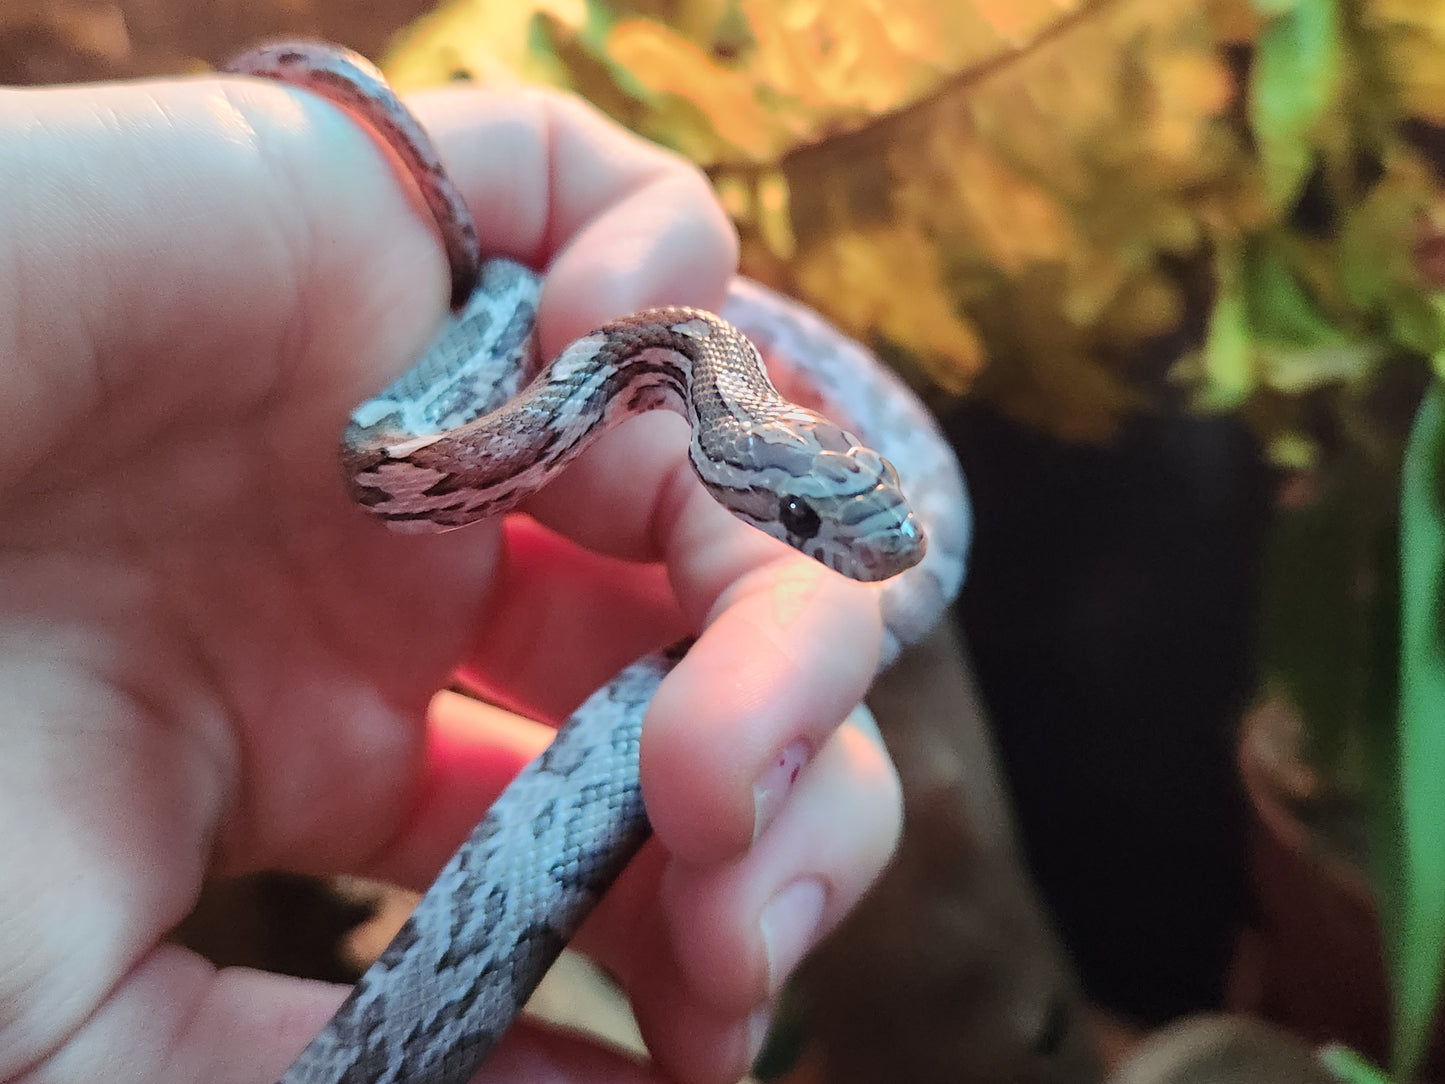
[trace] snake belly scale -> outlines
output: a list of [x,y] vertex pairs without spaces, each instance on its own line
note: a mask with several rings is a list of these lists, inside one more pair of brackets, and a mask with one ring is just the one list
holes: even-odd
[[[961,581],[968,515],[957,466],[925,411],[866,355],[791,302],[738,280],[729,303],[743,323],[774,343],[805,343],[814,354],[843,357],[856,367],[855,396],[882,396],[890,422],[865,435],[885,452],[896,448],[911,490],[927,495],[922,516],[908,504],[895,466],[844,428],[778,395],[750,339],[717,315],[687,308],[650,310],[615,321],[572,343],[547,366],[540,363],[532,334],[541,276],[508,260],[481,260],[473,219],[422,129],[367,61],[334,45],[289,42],[249,51],[227,64],[228,71],[283,80],[306,88],[349,111],[395,150],[435,217],[452,266],[454,315],[412,369],[356,410],[342,440],[342,462],[354,499],[398,530],[446,530],[505,513],[537,491],[607,428],[642,410],[673,409],[691,424],[690,461],[703,486],[737,517],[855,580],[881,581],[892,654],[936,620]],[[281,1084],[462,1084],[475,1072],[587,914],[650,834],[637,776],[641,721],[657,687],[687,647],[681,645],[628,666],[569,717],[546,752],[520,773],[446,865],[394,941],[362,978],[333,1018],[286,1072]],[[833,400],[847,410],[849,380],[839,376]]]

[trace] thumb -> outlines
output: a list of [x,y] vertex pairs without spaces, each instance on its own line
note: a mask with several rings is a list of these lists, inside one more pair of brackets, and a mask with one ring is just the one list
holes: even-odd
[[447,270],[429,221],[382,150],[358,127],[320,99],[248,79],[212,79],[0,92],[0,297],[0,431],[12,454],[0,459],[0,487],[47,455],[83,419],[124,419],[132,440],[147,422],[233,408],[265,398],[281,380],[311,380],[314,406],[339,416],[384,381],[396,358],[417,353],[445,305]]

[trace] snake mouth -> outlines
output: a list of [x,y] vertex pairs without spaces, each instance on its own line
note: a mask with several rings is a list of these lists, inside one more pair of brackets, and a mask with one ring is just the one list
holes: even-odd
[[909,513],[897,528],[877,538],[856,538],[848,545],[839,544],[800,547],[808,554],[846,577],[861,582],[877,582],[889,579],[917,565],[927,552],[926,537],[913,513]]
[[865,545],[861,563],[870,571],[865,582],[875,582],[893,577],[917,565],[927,553],[927,539],[914,513],[911,510],[896,530],[888,533],[881,540]]

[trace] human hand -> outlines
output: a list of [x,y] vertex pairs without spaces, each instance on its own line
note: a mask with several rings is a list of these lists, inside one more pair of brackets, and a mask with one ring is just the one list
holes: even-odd
[[[422,888],[548,731],[519,721],[502,726],[466,700],[430,696],[458,670],[497,700],[556,721],[630,659],[687,631],[705,631],[655,699],[643,737],[643,786],[657,837],[595,914],[581,940],[625,984],[659,1065],[640,1068],[586,1044],[527,1028],[513,1032],[483,1075],[490,1080],[728,1080],[746,1067],[777,986],[805,946],[853,903],[890,852],[900,816],[896,780],[875,735],[843,719],[871,676],[878,635],[877,597],[733,521],[691,478],[676,418],[649,415],[609,435],[528,507],[534,516],[433,537],[394,536],[347,503],[335,457],[348,411],[409,365],[444,311],[448,272],[427,218],[386,156],[357,126],[305,92],[232,78],[0,94],[0,494],[0,694],[11,707],[0,726],[0,1073],[3,1081],[273,1082],[340,1002],[340,988],[211,966],[164,938],[191,907],[205,875],[267,868],[364,874]],[[656,303],[716,305],[735,254],[730,234],[698,174],[565,100],[536,93],[430,95],[415,103],[477,215],[486,250],[550,267],[539,327],[546,354],[599,322]],[[803,748],[811,761],[793,787],[768,765]],[[771,967],[762,918],[775,897],[793,910],[773,913]]]

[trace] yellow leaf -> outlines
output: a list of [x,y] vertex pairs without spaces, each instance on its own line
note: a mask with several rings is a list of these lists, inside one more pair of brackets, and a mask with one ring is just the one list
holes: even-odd
[[567,85],[566,70],[551,57],[534,50],[534,32],[539,20],[552,19],[559,26],[576,33],[587,20],[587,0],[527,0],[515,3],[494,3],[489,0],[454,0],[414,23],[398,36],[382,66],[390,81],[401,91],[448,82],[463,74],[480,82],[503,84],[520,80]]
[[994,30],[1003,39],[1021,46],[1032,40],[1041,29],[1057,22],[1060,16],[1067,14],[1080,6],[1076,3],[1070,3],[1063,0],[974,0],[972,7]]
[[806,301],[848,298],[846,311],[828,305],[840,327],[865,341],[877,341],[880,336],[895,346],[905,345],[932,377],[952,393],[962,392],[983,363],[983,351],[974,328],[960,315],[942,283],[937,251],[930,239],[907,227],[840,231],[802,256],[794,265],[797,286]]
[[1264,20],[1252,0],[1205,0],[1205,5],[1217,39],[1223,43],[1238,44],[1249,44],[1256,38],[1262,28]]
[[[586,18],[543,15],[531,0],[532,22],[515,13],[495,20],[531,44],[490,42],[485,48],[558,84],[582,90],[636,130],[682,151],[709,170],[742,235],[745,270],[800,295],[859,338],[888,346],[888,355],[950,391],[984,388],[1012,413],[1073,437],[1102,437],[1141,397],[1130,388],[1124,367],[1140,338],[1160,333],[1180,313],[1179,291],[1168,284],[1163,261],[1199,251],[1206,233],[1238,229],[1249,213],[1240,196],[1241,151],[1228,122],[1233,84],[1220,56],[1213,16],[1195,0],[623,0],[587,0]],[[508,0],[454,0],[443,10],[459,20],[466,11],[505,7]],[[481,46],[453,41],[460,54]]]
[[647,91],[654,107],[685,128],[683,113],[663,100],[667,95],[695,106],[695,123],[712,125],[716,141],[669,126],[670,138],[712,151],[701,164],[775,161],[792,148],[858,128],[880,115],[909,106],[960,72],[1024,47],[1061,17],[1080,7],[1083,0],[1053,0],[1010,6],[980,2],[948,4],[932,0],[736,0],[749,32],[740,56],[734,39],[718,29],[727,22],[715,11],[710,22],[700,9],[673,15],[675,26],[654,18],[624,19],[613,28],[606,45],[609,60],[622,68]]
[[774,159],[790,140],[790,132],[756,99],[754,82],[748,75],[721,67],[699,47],[663,25],[644,20],[631,20],[615,25],[605,44],[610,58],[628,70],[651,95],[673,94],[693,104],[711,123],[713,135],[736,154],[749,160],[762,161]]
[[1385,56],[1384,69],[1388,78],[1394,82],[1406,111],[1437,124],[1445,124],[1445,6],[1434,0],[1366,0],[1362,17],[1362,24],[1378,36]]
[[[1080,241],[1056,195],[1014,170],[993,154],[984,140],[964,139],[934,146],[935,156],[926,160],[926,169],[939,171],[955,203],[941,217],[968,234],[972,246],[976,246],[983,260],[1008,276],[1016,276],[1031,264],[1064,260]],[[930,199],[937,208],[937,185],[923,195],[905,180],[898,203],[924,216]]]

